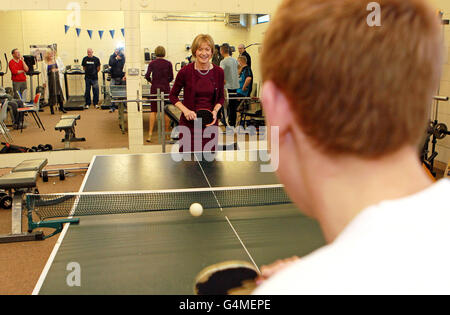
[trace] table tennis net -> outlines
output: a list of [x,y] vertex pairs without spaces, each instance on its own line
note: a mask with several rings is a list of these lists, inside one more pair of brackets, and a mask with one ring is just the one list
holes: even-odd
[[238,207],[284,204],[291,202],[282,185],[269,185],[265,186],[251,186],[226,188],[193,189],[126,192],[102,192],[51,194],[26,194],[26,204],[28,209],[33,211],[41,220],[59,217],[72,217],[94,215],[119,214],[155,211],[180,210],[188,210],[192,203],[200,203],[204,209]]

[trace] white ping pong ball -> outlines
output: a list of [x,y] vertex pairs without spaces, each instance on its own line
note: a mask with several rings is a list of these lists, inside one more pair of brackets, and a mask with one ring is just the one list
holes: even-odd
[[197,203],[192,203],[189,209],[191,215],[195,217],[201,216],[203,212],[203,208],[201,204]]

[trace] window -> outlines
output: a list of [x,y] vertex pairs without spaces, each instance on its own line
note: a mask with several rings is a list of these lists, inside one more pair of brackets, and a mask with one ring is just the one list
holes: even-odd
[[257,24],[265,23],[270,21],[270,15],[266,14],[258,14],[257,17]]

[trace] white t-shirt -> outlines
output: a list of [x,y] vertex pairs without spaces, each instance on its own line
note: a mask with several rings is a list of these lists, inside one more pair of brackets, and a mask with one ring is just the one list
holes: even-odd
[[450,294],[450,179],[439,181],[427,189],[418,193],[401,199],[385,201],[367,208],[356,217],[332,243],[319,249],[278,273],[260,286],[254,293],[258,295],[295,294]]
[[239,84],[238,65],[237,60],[232,57],[227,57],[220,62],[220,67],[222,67],[224,71],[224,78],[226,82],[224,88],[227,89],[237,89],[239,88]]

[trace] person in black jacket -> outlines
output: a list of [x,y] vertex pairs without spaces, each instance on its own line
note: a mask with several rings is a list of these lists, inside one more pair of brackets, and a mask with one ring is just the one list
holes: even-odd
[[114,85],[121,85],[123,80],[124,74],[125,57],[122,49],[117,48],[114,52],[110,57],[109,61],[109,65],[111,68],[111,84]]
[[251,58],[246,49],[244,44],[240,44],[238,47],[239,55],[241,56],[245,56],[247,60],[247,66],[251,68]]
[[[111,68],[110,72],[111,74],[111,85],[122,85],[126,84],[125,78],[125,74],[123,70],[125,65],[125,57],[123,53],[123,49],[121,48],[116,48],[114,52],[110,57],[109,61],[109,65]],[[111,107],[110,111],[113,112],[115,108],[113,103],[112,105],[111,103]]]

